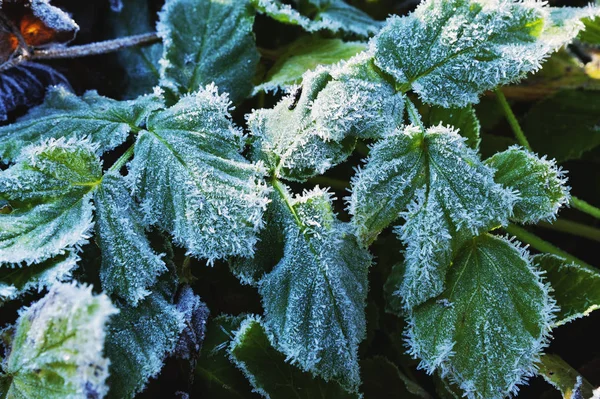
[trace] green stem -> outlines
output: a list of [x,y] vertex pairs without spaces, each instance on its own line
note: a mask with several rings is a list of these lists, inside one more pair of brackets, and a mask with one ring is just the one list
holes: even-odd
[[290,201],[290,198],[286,188],[278,179],[273,177],[271,181],[272,185],[281,198],[284,202],[290,211],[296,222],[296,223],[303,233],[306,227],[299,217],[292,205]]
[[568,220],[559,219],[551,223],[545,222],[540,222],[537,226],[561,232],[569,233],[570,234],[581,237],[600,242],[600,229],[599,229],[586,225]]
[[524,243],[528,244],[533,248],[541,252],[545,252],[559,256],[569,261],[590,269],[595,271],[595,268],[580,259],[573,256],[550,243],[544,240],[522,228],[513,224],[511,224],[504,228],[508,233],[514,236]]
[[572,196],[571,199],[570,204],[573,208],[578,209],[578,210],[594,217],[600,219],[600,209],[576,197]]
[[130,146],[125,153],[110,167],[109,172],[118,171],[120,171],[125,164],[133,157],[134,153],[134,145]]
[[502,107],[504,111],[506,118],[512,129],[519,144],[525,148],[530,151],[532,150],[530,145],[525,135],[504,94],[499,87],[495,91],[498,101]]

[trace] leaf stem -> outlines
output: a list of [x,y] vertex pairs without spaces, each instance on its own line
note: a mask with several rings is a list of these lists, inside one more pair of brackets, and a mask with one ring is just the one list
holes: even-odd
[[506,118],[512,129],[519,144],[528,150],[532,151],[531,147],[525,135],[504,94],[500,88],[497,88],[495,91],[498,101],[502,107],[504,111]]
[[594,267],[566,252],[526,230],[513,224],[511,224],[504,228],[506,232],[514,236],[524,243],[528,244],[533,248],[541,252],[544,252],[556,255],[561,257],[568,261],[576,263],[591,270],[595,270]]
[[120,171],[125,164],[132,158],[134,154],[134,150],[135,146],[134,145],[130,146],[125,153],[110,167],[109,172],[118,171]]
[[576,236],[581,237],[600,242],[600,229],[569,220],[559,219],[551,223],[547,222],[540,222],[537,226],[548,229],[571,234]]
[[299,217],[289,200],[289,195],[285,187],[277,178],[273,177],[271,181],[274,188],[286,205],[290,211],[296,222],[296,223],[303,233],[306,227]]
[[578,210],[594,217],[600,219],[600,209],[572,195],[571,199],[570,204],[573,208],[578,209]]

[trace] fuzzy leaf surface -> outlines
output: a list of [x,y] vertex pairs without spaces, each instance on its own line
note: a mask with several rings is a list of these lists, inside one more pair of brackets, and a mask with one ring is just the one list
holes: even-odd
[[353,179],[353,191],[349,201],[349,209],[360,238],[365,243],[370,244],[382,230],[400,218],[405,219],[405,224],[395,230],[406,245],[404,277],[400,292],[406,304],[412,307],[437,295],[444,289],[444,278],[454,251],[464,236],[476,235],[492,227],[507,223],[515,198],[513,193],[494,182],[492,169],[483,165],[475,151],[465,145],[465,140],[452,128],[442,126],[432,127],[424,130],[413,125],[397,130],[373,146],[367,164]]
[[511,219],[521,223],[533,223],[543,220],[554,220],[560,208],[569,202],[569,188],[566,184],[566,179],[561,169],[557,168],[554,161],[538,157],[534,154],[514,145],[504,152],[498,153],[486,161],[487,165],[495,169],[495,181],[508,188],[516,190],[519,196],[514,208],[514,213]]
[[100,278],[103,290],[112,295],[117,295],[134,306],[151,292],[147,289],[154,284],[158,276],[167,270],[166,264],[161,258],[151,247],[145,233],[145,227],[143,223],[143,214],[134,201],[126,184],[125,179],[115,172],[110,172],[105,175],[94,197],[96,208],[96,241],[102,251],[102,263],[100,273]]
[[286,357],[272,346],[271,340],[260,320],[253,317],[249,317],[241,323],[229,348],[230,357],[250,382],[255,391],[260,393],[263,397],[273,399],[286,399],[291,397],[309,399],[315,398],[328,399],[343,399],[358,398],[357,394],[348,393],[335,381],[326,382],[321,378],[312,376],[309,372],[303,371],[286,361]]
[[161,85],[177,96],[194,92],[213,82],[224,92],[229,93],[232,100],[237,103],[245,98],[253,88],[252,82],[259,58],[252,29],[255,13],[247,0],[168,0],[159,15],[158,32],[163,40],[164,50],[161,66]]
[[266,196],[268,189],[262,179],[264,171],[260,165],[248,163],[240,153],[244,144],[244,138],[241,131],[233,126],[228,111],[230,104],[226,95],[218,95],[216,86],[210,85],[197,93],[183,98],[171,108],[154,114],[149,118],[146,131],[141,132],[135,145],[135,157],[131,164],[129,176],[148,223],[157,225],[174,236],[175,242],[186,247],[189,253],[211,261],[229,256],[252,256],[258,230],[262,225],[262,217],[267,201]]
[[537,270],[531,265],[527,253],[503,239],[484,234],[467,242],[458,252],[448,273],[446,288],[436,300],[431,300],[414,309],[411,315],[408,333],[411,353],[422,360],[421,367],[430,372],[439,370],[457,383],[469,398],[501,399],[516,391],[516,387],[535,372],[534,365],[545,345],[552,321],[553,301]]
[[30,264],[43,261],[87,242],[92,225],[92,216],[93,206],[91,202],[92,192],[100,181],[102,174],[101,164],[96,154],[96,148],[86,140],[56,140],[52,139],[37,146],[31,147],[17,159],[17,163],[4,171],[0,172],[0,199],[7,200],[13,210],[9,213],[0,215],[0,264],[24,262]]
[[108,390],[105,381],[108,376],[108,360],[102,356],[105,336],[105,325],[109,317],[118,312],[105,295],[92,296],[91,288],[59,283],[54,286],[46,296],[21,312],[14,329],[10,353],[3,363],[3,371],[12,377],[12,381],[4,397],[8,399],[31,399],[43,397],[50,399],[84,399],[92,397],[103,397]]
[[478,102],[478,97],[485,91],[520,79],[530,72],[538,70],[546,55],[572,40],[583,27],[579,19],[586,15],[571,11],[551,10],[540,2],[515,2],[507,0],[479,1],[459,0],[429,0],[420,4],[412,14],[404,17],[391,17],[385,26],[372,43],[377,66],[394,77],[400,90],[404,91],[413,89],[425,103],[447,107],[461,107]]
[[326,380],[337,379],[347,390],[356,391],[360,382],[358,362],[358,345],[366,336],[365,307],[367,291],[367,274],[372,259],[367,250],[360,247],[349,226],[338,221],[332,211],[330,194],[318,189],[293,198],[281,184],[277,183],[276,188],[281,198],[271,206],[276,206],[280,220],[284,223],[285,245],[283,257],[275,267],[259,283],[259,291],[262,297],[265,311],[265,324],[274,335],[276,348],[305,371],[310,371]]
[[82,138],[87,136],[98,145],[97,152],[100,154],[115,148],[126,140],[130,132],[139,130],[138,126],[144,123],[149,113],[161,107],[160,101],[153,97],[142,97],[135,101],[121,102],[100,96],[94,91],[90,91],[79,97],[61,86],[50,89],[43,104],[34,108],[27,114],[12,124],[0,128],[0,158],[5,163],[14,161],[23,148],[33,143],[37,143],[43,139],[67,137],[76,137]]
[[545,277],[550,284],[553,290],[553,295],[560,309],[557,313],[557,317],[554,325],[559,326],[570,322],[576,319],[587,316],[593,311],[600,309],[600,272],[575,264],[553,255],[547,254],[542,255],[537,255],[533,258],[534,264],[546,272]]

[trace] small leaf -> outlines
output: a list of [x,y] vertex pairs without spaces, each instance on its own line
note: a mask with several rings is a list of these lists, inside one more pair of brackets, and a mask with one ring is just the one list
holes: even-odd
[[554,326],[559,326],[588,315],[593,311],[600,309],[600,273],[596,270],[591,269],[574,263],[570,263],[562,258],[553,255],[545,254],[543,255],[538,255],[533,258],[534,264],[546,272],[545,276],[552,287],[554,296],[560,309],[557,313],[557,317]]
[[174,353],[177,358],[190,360],[194,364],[199,355],[206,333],[206,325],[210,312],[205,303],[202,302],[199,296],[195,295],[191,287],[186,285],[179,292],[176,299],[176,309],[183,315],[185,327],[175,348]]
[[414,309],[410,317],[410,326],[408,332],[411,353],[422,360],[420,367],[431,373],[435,370],[439,370],[459,385],[467,397],[474,398],[499,399],[515,393],[518,385],[535,372],[535,363],[546,343],[553,317],[554,303],[549,294],[549,287],[544,285],[537,270],[531,266],[527,253],[505,240],[485,234],[467,242],[458,252],[448,273],[445,291],[435,300],[431,300]]
[[154,284],[158,276],[167,270],[166,264],[159,255],[154,252],[146,236],[143,221],[143,214],[135,203],[123,178],[117,172],[109,172],[103,176],[103,180],[95,194],[94,201],[96,205],[96,241],[102,251],[102,265],[100,271],[100,278],[103,290],[110,294],[119,296],[135,306],[142,299],[151,293],[148,288]]
[[92,397],[103,397],[108,389],[105,383],[108,373],[109,361],[102,356],[105,336],[105,325],[109,316],[118,313],[105,295],[92,296],[91,287],[80,287],[68,284],[56,284],[44,298],[29,307],[22,310],[16,323],[9,353],[3,364],[3,371],[11,377],[10,387],[4,393],[6,398],[63,398],[84,399]]
[[158,375],[162,368],[165,358],[175,350],[181,333],[185,327],[183,314],[179,312],[173,302],[174,284],[164,278],[151,289],[151,294],[144,299],[135,307],[128,305],[120,306],[120,313],[112,319],[109,328],[106,347],[106,353],[111,361],[109,383],[111,387],[108,398],[123,399],[132,398],[144,389],[149,379]]
[[358,363],[358,345],[366,336],[365,308],[368,270],[371,263],[371,257],[367,250],[360,248],[348,225],[337,221],[332,211],[330,193],[316,189],[299,197],[291,198],[284,187],[276,182],[276,189],[281,197],[271,205],[276,207],[280,219],[285,226],[285,246],[283,258],[259,283],[259,291],[263,299],[266,326],[274,334],[276,347],[303,370],[312,372],[326,380],[337,379],[348,391],[356,391],[360,382]]
[[229,352],[232,360],[250,382],[255,392],[260,393],[263,397],[273,399],[303,398],[308,399],[319,398],[326,399],[357,398],[358,395],[345,392],[338,383],[334,381],[326,382],[322,379],[300,369],[286,361],[286,357],[274,349],[269,336],[260,320],[254,317],[249,317],[242,322],[240,327],[230,345]]
[[254,20],[254,11],[247,0],[168,0],[159,15],[158,32],[163,40],[164,50],[161,66],[161,85],[171,91],[176,97],[182,94],[192,93],[213,82],[223,91],[229,93],[232,100],[237,103],[244,99],[252,90],[252,82],[259,59],[252,28]]
[[541,357],[538,374],[542,376],[546,381],[560,391],[564,399],[577,399],[592,398],[593,394],[593,386],[586,380],[582,376],[560,357],[555,355],[547,354]]
[[325,39],[312,36],[304,36],[287,46],[277,61],[269,71],[265,79],[266,81],[254,89],[255,93],[262,90],[275,92],[279,89],[284,89],[302,82],[302,75],[307,71],[316,69],[316,66],[334,64],[340,61],[348,59],[367,48],[366,44],[359,42],[345,42],[339,39]]
[[210,85],[193,95],[184,97],[173,107],[154,114],[149,118],[146,131],[141,132],[135,145],[135,157],[131,164],[129,178],[134,188],[134,193],[139,199],[148,224],[155,224],[173,235],[176,243],[186,247],[190,254],[211,261],[231,256],[253,256],[257,232],[262,226],[262,216],[267,203],[266,195],[268,190],[263,180],[264,168],[259,164],[251,164],[239,153],[244,145],[244,138],[241,131],[233,126],[228,111],[230,104],[226,95],[218,95],[216,86]]
[[578,19],[586,15],[544,7],[542,2],[517,2],[502,0],[484,2],[460,0],[428,0],[420,4],[413,13],[404,17],[391,16],[386,25],[372,43],[376,63],[382,70],[395,78],[398,88],[403,91],[413,89],[425,103],[448,107],[463,107],[471,103],[477,103],[479,95],[485,91],[520,79],[530,72],[538,70],[545,57],[573,39],[584,25]]
[[562,170],[556,167],[555,162],[540,158],[534,154],[517,146],[512,146],[508,150],[496,154],[486,161],[486,165],[496,169],[495,181],[510,189],[516,190],[519,196],[514,206],[514,213],[511,219],[521,223],[535,223],[542,220],[550,221],[555,219],[559,209],[570,201],[569,188],[566,184],[566,179]]
[[32,143],[36,143],[43,139],[67,137],[89,137],[98,147],[99,154],[113,149],[124,142],[132,131],[137,132],[150,113],[163,106],[155,97],[142,97],[135,101],[121,102],[100,96],[95,91],[91,91],[79,97],[62,87],[56,87],[49,91],[43,104],[33,109],[15,123],[0,128],[0,159],[6,163],[14,161],[22,149]]
[[53,258],[49,259],[41,263],[24,267],[4,267],[0,268],[0,306],[7,301],[15,299],[24,294],[30,291],[36,290],[40,292],[45,288],[49,288],[57,283],[66,281],[70,279],[72,271],[76,268],[79,257],[72,252],[68,252]]
[[471,148],[477,151],[479,150],[479,145],[481,141],[480,134],[481,127],[473,107],[471,106],[460,108],[451,108],[431,107],[428,114],[428,125],[433,126],[441,124],[452,126],[459,131],[459,134],[467,139],[466,144]]
[[12,208],[12,212],[0,215],[0,264],[24,262],[30,264],[43,261],[86,243],[93,225],[92,220],[93,207],[91,201],[92,192],[100,182],[102,174],[101,164],[95,153],[97,148],[85,140],[50,140],[37,146],[30,147],[17,159],[17,163],[4,171],[0,172],[0,198],[8,201]]

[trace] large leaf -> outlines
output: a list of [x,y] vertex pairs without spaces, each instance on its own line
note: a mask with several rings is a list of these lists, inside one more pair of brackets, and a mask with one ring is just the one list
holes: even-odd
[[400,291],[406,304],[411,307],[439,294],[444,289],[444,277],[453,253],[463,236],[476,235],[493,227],[507,223],[516,197],[511,191],[494,182],[492,169],[483,165],[475,151],[465,145],[465,140],[452,128],[440,126],[424,129],[412,125],[394,132],[373,146],[365,168],[353,178],[353,191],[349,201],[349,209],[360,238],[366,244],[372,243],[381,230],[402,217],[407,221],[397,230],[400,237],[406,245],[404,278]]
[[186,247],[191,254],[212,261],[229,256],[252,256],[258,230],[262,225],[262,217],[267,201],[266,196],[267,188],[262,179],[264,171],[260,165],[248,163],[240,154],[244,144],[243,133],[232,125],[228,111],[230,104],[226,95],[218,95],[216,86],[210,85],[193,95],[186,96],[171,108],[154,114],[149,118],[146,131],[141,132],[135,147],[135,157],[131,164],[129,177],[149,223],[156,224],[173,235],[176,243]]
[[79,287],[68,284],[56,284],[46,296],[21,312],[15,326],[8,357],[3,360],[3,372],[10,377],[10,384],[2,397],[9,399],[47,398],[52,399],[84,399],[92,397],[103,397],[108,389],[104,382],[108,376],[109,361],[102,355],[105,336],[105,325],[109,317],[117,312],[105,295],[93,296],[90,287]]
[[56,87],[50,89],[43,104],[33,109],[15,123],[0,128],[0,159],[6,163],[14,160],[25,146],[38,142],[42,139],[68,137],[76,136],[80,138],[87,136],[94,142],[98,144],[98,152],[100,153],[113,149],[124,142],[132,131],[137,132],[149,113],[161,107],[160,101],[153,97],[142,97],[135,101],[121,102],[100,96],[94,91],[87,92],[80,98],[63,87]]
[[158,275],[167,270],[166,264],[159,255],[154,252],[145,234],[145,228],[143,224],[143,214],[134,201],[123,177],[114,172],[109,172],[103,176],[102,182],[95,194],[96,214],[96,241],[102,251],[102,263],[100,274],[103,289],[108,293],[119,296],[135,306],[142,299],[150,293],[148,288],[154,284]]
[[275,267],[259,283],[259,291],[262,297],[265,311],[265,324],[274,335],[276,348],[304,370],[313,372],[326,380],[337,379],[349,390],[356,391],[360,382],[358,362],[358,344],[364,339],[366,331],[364,310],[367,292],[367,275],[371,260],[370,254],[359,246],[348,225],[337,221],[331,207],[331,199],[329,193],[316,189],[301,196],[292,198],[284,186],[277,182],[275,186],[280,197],[272,203],[285,227],[285,245],[283,257]]
[[177,95],[194,92],[213,82],[223,91],[229,93],[232,100],[238,102],[244,99],[252,90],[252,83],[259,57],[252,29],[254,18],[254,11],[247,0],[167,0],[159,16],[160,20],[157,26],[158,32],[163,40],[164,50],[161,66],[161,85]]
[[0,198],[8,201],[12,211],[6,214],[0,214],[0,264],[24,262],[28,264],[40,262],[87,242],[92,225],[92,212],[91,195],[96,186],[101,182],[102,168],[96,153],[97,148],[85,140],[56,140],[52,139],[37,146],[31,147],[21,155],[16,164],[0,173]]
[[399,89],[405,91],[412,89],[427,103],[447,107],[456,106],[461,107],[478,102],[479,95],[485,91],[520,79],[529,72],[537,70],[546,55],[572,40],[584,25],[577,19],[584,16],[569,9],[563,12],[552,12],[540,2],[515,2],[508,0],[478,1],[459,0],[428,0],[419,5],[413,13],[404,17],[391,17],[380,33],[372,43],[377,65],[395,78]]
[[309,372],[303,371],[286,361],[286,357],[272,346],[271,340],[260,320],[253,317],[250,317],[243,321],[229,347],[229,352],[232,359],[245,375],[256,392],[260,393],[263,397],[273,399],[301,398],[308,399],[327,399],[358,398],[357,394],[348,393],[335,381],[325,382],[322,378],[314,377]]
[[518,385],[535,372],[535,363],[546,343],[553,317],[554,303],[549,294],[549,287],[543,284],[538,271],[531,266],[527,253],[505,240],[485,234],[467,242],[458,252],[448,273],[446,288],[440,296],[425,303],[413,310],[408,331],[411,353],[422,359],[421,366],[429,372],[438,370],[458,384],[469,398],[499,399],[516,392]]
[[530,152],[514,146],[503,152],[496,154],[486,161],[486,165],[496,169],[495,181],[508,188],[516,190],[519,197],[514,207],[514,214],[511,219],[524,223],[533,223],[543,220],[555,220],[558,210],[569,202],[569,189],[566,185],[566,179],[562,170],[556,167],[555,162],[541,158]]
[[185,327],[184,314],[178,311],[173,302],[174,283],[160,280],[152,289],[152,293],[144,299],[135,307],[128,305],[121,306],[119,314],[111,321],[107,338],[106,353],[111,361],[109,384],[111,388],[109,394],[110,398],[126,399],[133,398],[135,394],[143,390],[148,380],[158,375],[163,365],[165,358],[175,350],[181,333]]
[[538,255],[534,257],[534,264],[546,272],[545,276],[552,287],[553,291],[553,295],[557,302],[559,309],[555,323],[555,326],[559,326],[588,315],[593,311],[600,309],[600,272],[565,260],[553,255],[546,254],[542,255]]
[[[119,61],[125,71],[127,85],[123,93],[123,98],[135,98],[141,95],[149,93],[158,84],[160,76],[159,69],[159,61],[163,52],[163,48],[160,42],[152,45],[140,47],[139,46],[123,49],[117,53]],[[154,32],[153,13],[150,9],[148,1],[144,0],[129,0],[124,4],[120,4],[120,7],[114,7],[109,19],[110,31],[114,37],[121,37]]]

